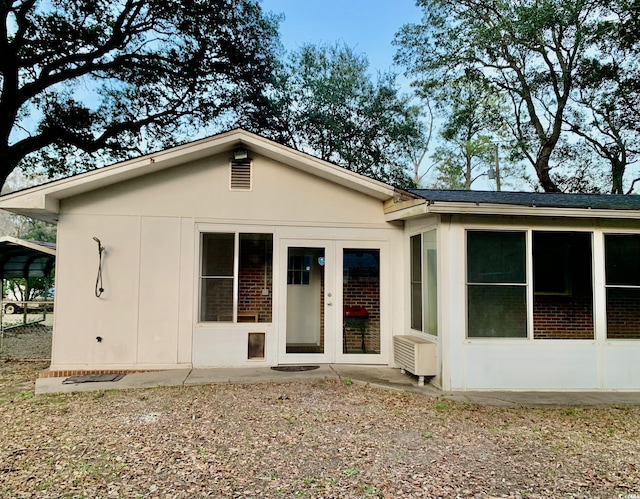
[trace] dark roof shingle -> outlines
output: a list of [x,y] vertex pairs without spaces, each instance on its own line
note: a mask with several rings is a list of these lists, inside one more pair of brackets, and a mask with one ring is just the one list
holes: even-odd
[[536,207],[567,208],[622,210],[640,210],[640,196],[634,195],[587,194],[546,193],[532,192],[506,192],[446,190],[418,189],[412,189],[409,191],[432,203],[447,202],[483,204],[495,204]]

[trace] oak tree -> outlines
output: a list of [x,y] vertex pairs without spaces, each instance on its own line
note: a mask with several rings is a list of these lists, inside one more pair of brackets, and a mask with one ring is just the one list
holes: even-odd
[[263,122],[253,124],[257,131],[285,144],[369,177],[406,187],[413,185],[410,174],[411,153],[424,144],[424,132],[418,109],[407,96],[400,94],[394,75],[389,73],[379,74],[375,79],[370,75],[368,61],[366,57],[343,45],[322,46],[305,45],[285,59],[280,72],[276,90],[271,96],[271,112],[265,114]]
[[278,40],[278,19],[263,13],[257,0],[188,0],[177,2],[162,0],[0,0],[0,187],[16,167],[35,168],[54,176],[85,170],[106,161],[124,158],[174,144],[179,132],[183,140],[207,124],[233,119],[236,112],[249,112],[260,104],[261,94],[271,77]]
[[609,11],[603,0],[417,0],[425,14],[420,22],[404,26],[395,38],[399,48],[397,60],[405,65],[416,80],[415,84],[427,87],[459,78],[463,72],[473,71],[499,94],[506,96],[511,108],[510,131],[522,154],[535,170],[541,187],[546,191],[559,191],[558,178],[551,173],[556,164],[554,156],[560,143],[572,92],[576,89],[576,76],[581,58],[597,43],[599,22]]

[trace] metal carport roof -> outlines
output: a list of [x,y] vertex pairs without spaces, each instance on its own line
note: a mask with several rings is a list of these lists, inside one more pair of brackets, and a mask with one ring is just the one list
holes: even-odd
[[56,249],[54,243],[22,240],[11,236],[4,236],[0,238],[0,279],[4,279],[30,277],[46,277],[50,275],[55,263]]

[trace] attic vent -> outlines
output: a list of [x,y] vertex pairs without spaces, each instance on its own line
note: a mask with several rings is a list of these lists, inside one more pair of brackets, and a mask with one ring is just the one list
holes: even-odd
[[231,160],[230,171],[230,190],[251,190],[252,184],[252,159],[246,158],[247,159]]

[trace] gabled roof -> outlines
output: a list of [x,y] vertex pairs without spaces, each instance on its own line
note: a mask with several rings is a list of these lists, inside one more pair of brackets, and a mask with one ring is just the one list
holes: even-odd
[[401,220],[429,214],[474,214],[573,217],[640,219],[640,196],[634,195],[571,194],[561,193],[505,192],[415,189],[409,191],[420,197],[420,201],[413,200],[396,203],[394,208],[387,206],[387,220]]
[[126,161],[24,190],[0,196],[0,209],[55,223],[57,219],[61,200],[162,170],[218,154],[232,151],[239,147],[245,147],[254,153],[267,157],[303,171],[383,201],[399,196],[405,199],[415,197],[407,192],[398,190],[382,182],[373,180],[333,164],[295,150],[241,129],[236,129],[231,131]]
[[0,237],[0,278],[46,277],[50,274],[55,262],[56,249],[55,244],[46,242],[34,241],[28,241],[8,236]]

